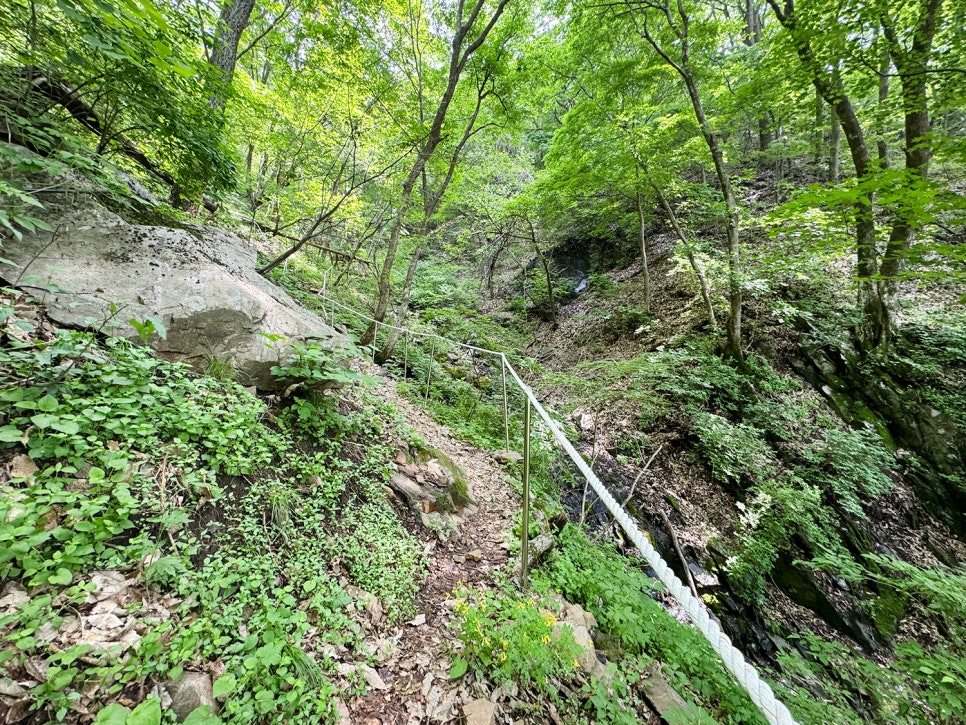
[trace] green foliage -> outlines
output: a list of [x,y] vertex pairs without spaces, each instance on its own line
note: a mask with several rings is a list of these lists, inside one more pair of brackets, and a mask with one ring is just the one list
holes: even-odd
[[604,299],[611,299],[617,296],[617,287],[611,278],[604,274],[594,273],[589,276],[588,286],[591,291],[597,294]]
[[547,693],[554,691],[550,680],[557,678],[568,679],[577,667],[580,650],[569,627],[554,629],[555,616],[532,597],[528,598],[508,592],[500,593],[457,590],[454,610],[459,617],[455,624],[464,649],[454,663],[451,676],[458,677],[468,664],[483,676],[498,684],[513,682],[524,685],[533,685]]
[[478,303],[478,296],[468,289],[467,285],[459,279],[461,270],[454,265],[434,265],[425,266],[414,279],[411,295],[411,304],[414,309],[425,310],[436,314],[459,308],[475,308]]
[[799,537],[816,553],[833,552],[847,558],[834,511],[863,519],[863,502],[884,495],[892,486],[886,472],[893,458],[873,431],[847,429],[829,417],[816,415],[816,400],[804,396],[798,381],[778,375],[765,361],[749,357],[747,374],[700,344],[688,343],[681,348],[648,354],[629,360],[585,363],[576,367],[576,375],[551,376],[551,382],[565,386],[575,402],[593,409],[603,409],[619,400],[624,407],[632,403],[638,412],[640,428],[647,430],[665,416],[683,416],[698,453],[710,466],[712,475],[738,497],[738,532],[727,568],[733,585],[748,601],[763,601],[767,576],[781,552],[788,551],[793,537]]
[[426,567],[420,543],[402,527],[397,518],[385,504],[379,505],[373,503],[348,511],[344,518],[345,532],[332,540],[330,553],[341,561],[352,580],[378,598],[385,608],[390,621],[394,622],[416,614],[414,598],[426,573]]
[[[408,614],[426,568],[420,544],[405,531],[386,504],[382,487],[390,469],[390,448],[379,442],[386,410],[367,403],[327,405],[322,422],[302,419],[292,404],[272,417],[265,404],[236,384],[192,375],[186,367],[158,361],[147,349],[113,337],[102,342],[91,334],[60,331],[52,339],[7,337],[0,349],[0,372],[12,384],[0,390],[0,441],[37,467],[3,484],[0,508],[0,579],[35,589],[29,603],[0,619],[0,637],[9,642],[5,667],[14,672],[29,658],[44,662],[49,677],[32,691],[36,710],[55,721],[64,721],[80,688],[111,699],[125,687],[176,677],[190,663],[223,662],[226,673],[214,685],[225,698],[221,715],[225,723],[316,721],[333,720],[331,675],[320,647],[327,641],[352,646],[362,637],[349,598],[338,584],[332,562],[341,561],[340,574],[380,596],[393,620]],[[145,619],[139,646],[122,657],[90,658],[87,644],[61,652],[49,649],[36,632],[48,623],[59,628],[65,607],[82,607],[93,586],[89,573],[100,570],[143,571],[144,585],[183,602],[168,621]],[[102,708],[103,722],[155,722],[156,701],[147,701],[131,712],[118,707]],[[3,321],[30,334],[34,328],[5,307]],[[190,722],[222,722],[198,711]]]
[[54,159],[46,159],[15,146],[1,145],[0,150],[0,233],[9,233],[17,241],[22,240],[24,231],[31,232],[38,230],[54,232],[50,225],[33,215],[42,205],[36,195],[24,189],[15,179],[27,173],[45,171],[50,174],[56,174],[67,168],[63,163]]
[[[0,21],[4,43],[0,48],[7,63],[0,72],[18,110],[9,117],[14,134],[43,155],[50,155],[71,167],[86,169],[92,165],[85,157],[102,156],[139,147],[175,180],[181,193],[197,198],[205,187],[219,192],[233,186],[233,161],[221,134],[217,114],[212,114],[206,81],[213,70],[197,55],[195,29],[171,8],[149,1],[123,0],[111,8],[88,0],[47,1],[38,3],[15,2]],[[74,127],[68,114],[41,91],[45,83],[76,93],[90,111],[71,110],[84,119]],[[77,143],[64,154],[65,139]],[[30,85],[31,76],[42,79],[35,88]]]
[[615,637],[629,653],[664,662],[664,674],[679,691],[690,693],[722,723],[763,723],[763,717],[744,692],[733,680],[705,640],[696,630],[671,618],[651,596],[657,584],[623,559],[611,549],[593,547],[576,527],[567,525],[559,537],[560,546],[549,554],[545,563],[533,573],[534,585],[539,588],[559,591],[570,601],[578,603],[594,614],[602,630]]
[[305,390],[318,391],[363,381],[368,379],[347,369],[346,365],[345,350],[338,353],[314,343],[306,344],[294,343],[286,348],[287,357],[283,364],[271,367],[271,373],[286,384],[298,384]]
[[[962,715],[966,706],[966,661],[962,648],[942,646],[928,652],[916,642],[906,642],[896,647],[896,653],[899,657],[895,665],[896,669],[904,673],[918,686],[920,696],[928,708],[943,722],[953,722]],[[911,714],[910,710],[900,709],[900,714]]]
[[[195,597],[196,616],[173,633],[165,657],[172,668],[199,657],[204,661],[219,659],[225,664],[225,672],[214,684],[214,690],[226,697],[221,715],[226,723],[243,723],[261,720],[278,723],[304,719],[332,722],[332,688],[317,660],[325,661],[321,654],[308,654],[302,641],[312,629],[309,618],[318,619],[342,637],[353,631],[345,610],[350,598],[323,572],[315,571],[314,576],[300,580],[294,577],[277,584],[284,570],[283,563],[270,553],[252,553],[238,557],[220,553],[208,558],[202,567],[181,580],[180,595]],[[307,607],[298,607],[308,594]],[[246,533],[244,521],[239,534]]]
[[652,319],[652,315],[643,309],[632,305],[619,305],[611,316],[610,322],[610,326],[620,334],[629,335],[633,335],[638,330],[642,328]]

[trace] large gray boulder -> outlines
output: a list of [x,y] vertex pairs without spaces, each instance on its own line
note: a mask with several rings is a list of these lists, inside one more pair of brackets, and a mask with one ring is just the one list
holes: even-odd
[[136,340],[139,335],[129,321],[158,317],[167,328],[166,340],[154,334],[148,343],[167,359],[185,362],[200,370],[213,358],[232,365],[240,382],[268,390],[278,388],[268,370],[283,356],[286,343],[315,338],[337,347],[347,342],[315,315],[298,306],[285,292],[255,272],[256,252],[245,240],[222,230],[193,224],[175,228],[130,224],[88,197],[66,203],[51,203],[40,216],[57,231],[38,232],[4,244],[1,254],[17,266],[0,265],[0,274],[10,283],[30,290],[47,304],[49,316],[60,325],[91,328]]

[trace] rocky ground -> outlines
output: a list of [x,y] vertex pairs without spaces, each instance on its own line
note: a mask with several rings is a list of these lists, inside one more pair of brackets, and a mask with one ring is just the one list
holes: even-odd
[[[455,681],[449,678],[453,655],[462,648],[453,628],[454,589],[461,587],[488,588],[494,573],[501,568],[512,575],[515,563],[508,558],[513,517],[520,507],[520,497],[508,481],[507,459],[514,460],[514,454],[483,452],[453,438],[450,432],[397,392],[393,383],[384,379],[377,394],[404,412],[407,423],[417,430],[429,447],[443,453],[466,477],[472,503],[456,514],[429,514],[446,523],[431,525],[442,532],[435,534],[423,525],[420,532],[430,556],[430,572],[419,594],[419,614],[412,620],[390,629],[376,629],[365,644],[373,654],[374,666],[366,693],[340,702],[344,723],[375,725],[464,722],[473,725],[524,722],[561,723],[559,715],[550,704],[542,715],[527,714],[530,696],[514,687],[496,687],[469,674]],[[604,665],[597,659],[590,632],[596,624],[592,616],[575,606],[558,599],[555,613],[561,626],[570,626],[586,653],[581,659],[582,676],[604,674]],[[421,477],[412,463],[398,457],[393,496],[400,501],[398,475]],[[432,472],[434,460],[426,467]]]

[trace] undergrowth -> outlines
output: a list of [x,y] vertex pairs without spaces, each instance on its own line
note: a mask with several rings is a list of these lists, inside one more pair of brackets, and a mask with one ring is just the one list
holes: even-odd
[[[0,584],[20,602],[0,609],[0,666],[3,676],[26,682],[25,668],[43,666],[48,676],[29,692],[37,716],[65,723],[93,717],[104,723],[174,721],[151,697],[130,712],[131,695],[190,670],[211,672],[221,711],[217,716],[198,708],[192,723],[331,722],[335,718],[331,664],[323,650],[328,642],[353,647],[362,638],[353,603],[341,584],[351,581],[383,600],[390,623],[413,614],[413,598],[426,569],[420,545],[400,524],[382,491],[392,465],[383,422],[388,416],[331,354],[314,347],[296,348],[275,373],[296,391],[275,410],[233,382],[193,374],[184,366],[163,362],[132,342],[63,330],[44,336],[27,320],[17,318],[12,304],[1,311],[6,332],[0,351],[0,453],[14,471],[0,495]],[[138,629],[128,641],[81,641],[65,650],[51,645],[58,633],[102,601],[96,572],[114,572],[139,594],[118,613]],[[350,386],[336,397],[329,383]]]
[[704,344],[693,342],[682,347],[648,354],[622,362],[597,362],[580,365],[575,375],[563,374],[551,377],[551,383],[566,386],[577,402],[598,410],[621,400],[638,410],[640,431],[662,426],[685,427],[694,442],[694,448],[709,466],[714,478],[738,497],[737,529],[728,566],[728,575],[737,592],[753,603],[762,603],[768,575],[782,551],[789,551],[793,537],[799,537],[815,554],[830,551],[849,556],[840,536],[834,510],[862,520],[865,503],[889,491],[892,482],[884,473],[893,459],[873,431],[849,429],[821,412],[816,400],[803,394],[800,382],[777,374],[764,360],[749,358],[749,375],[715,354]]
[[624,650],[645,665],[653,661],[665,663],[662,670],[674,687],[681,693],[689,693],[721,723],[765,723],[760,712],[726,670],[720,659],[698,631],[673,619],[652,597],[659,583],[634,568],[611,548],[592,545],[578,528],[568,524],[558,537],[559,547],[549,554],[545,563],[533,573],[534,587],[542,591],[558,591],[569,601],[577,603],[594,614],[602,631],[616,638]]

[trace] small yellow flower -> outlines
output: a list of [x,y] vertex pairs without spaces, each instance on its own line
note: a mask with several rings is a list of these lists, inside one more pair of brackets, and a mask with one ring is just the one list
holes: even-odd
[[500,656],[500,660],[501,662],[505,662],[507,658],[507,656],[506,652],[501,652]]
[[550,643],[550,637],[547,635],[543,635],[541,638],[542,643],[546,645]]
[[506,649],[508,646],[508,641],[506,640],[502,640],[501,644],[502,648]]
[[575,659],[574,661],[573,659],[572,666],[574,668],[578,668],[579,666],[579,662]]

